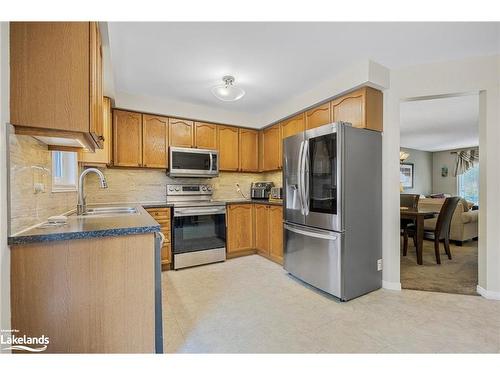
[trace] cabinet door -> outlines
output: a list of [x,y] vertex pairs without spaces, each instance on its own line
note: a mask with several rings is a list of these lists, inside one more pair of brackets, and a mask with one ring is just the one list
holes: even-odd
[[179,119],[169,118],[169,136],[170,146],[181,147],[194,147],[194,125],[193,121]]
[[306,112],[305,118],[306,122],[306,129],[310,129],[331,123],[331,116],[330,103],[326,103],[322,105],[314,108]]
[[102,69],[102,56],[101,37],[99,27],[97,22],[89,22],[90,46],[90,133],[99,147],[102,147],[104,138],[103,129],[103,110],[102,106],[103,100]]
[[151,168],[167,168],[168,164],[168,119],[165,117],[143,114],[143,136],[142,140],[143,148],[143,166]]
[[89,134],[90,114],[90,77],[89,22],[10,22],[10,122],[15,125],[57,130],[65,130]]
[[353,127],[364,127],[365,122],[364,117],[365,106],[364,105],[364,90],[360,89],[339,98],[331,102],[332,112],[332,117],[333,121],[342,121],[351,123]]
[[262,148],[263,156],[262,154],[263,162],[263,170],[266,171],[276,170],[281,168],[282,160],[282,143],[280,133],[280,128],[279,124],[277,124],[263,130],[262,142],[263,144]]
[[227,250],[228,254],[254,249],[254,231],[253,208],[253,204],[230,204],[227,209]]
[[217,129],[218,133],[219,151],[219,170],[224,171],[237,171],[239,167],[239,129],[235,127],[227,126],[218,126]]
[[142,166],[142,115],[138,113],[119,110],[113,110],[113,161],[115,166],[134,167],[138,167]]
[[107,97],[103,97],[103,149],[96,149],[95,152],[85,151],[80,151],[78,156],[80,162],[86,165],[103,165],[110,164],[112,159],[112,153],[111,142],[112,134],[111,125],[112,121],[111,100]]
[[243,128],[239,130],[239,171],[256,172],[259,170],[258,161],[258,130],[243,129]]
[[217,149],[217,126],[214,124],[205,123],[199,122],[195,122],[195,147],[205,149],[213,149],[213,150]]
[[255,247],[258,251],[261,254],[269,256],[270,251],[269,246],[270,225],[269,220],[269,206],[261,204],[255,204]]
[[269,215],[270,231],[271,233],[270,237],[269,252],[270,258],[279,263],[283,265],[283,224],[282,220],[283,216],[283,210],[282,206],[272,205],[269,208]]
[[285,138],[296,134],[305,130],[305,126],[304,113],[302,113],[298,115],[286,120],[282,122],[281,123],[282,138]]

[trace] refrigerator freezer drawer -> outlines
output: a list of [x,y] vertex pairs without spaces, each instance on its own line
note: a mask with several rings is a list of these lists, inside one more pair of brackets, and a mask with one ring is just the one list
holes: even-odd
[[289,223],[285,223],[284,269],[292,275],[313,286],[337,297],[342,299],[341,278],[341,259],[342,237],[341,233],[333,232]]

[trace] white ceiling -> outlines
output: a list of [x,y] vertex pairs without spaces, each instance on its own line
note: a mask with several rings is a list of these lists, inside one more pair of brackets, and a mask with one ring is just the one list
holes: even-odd
[[[255,23],[179,23],[109,22],[108,27],[114,87],[117,96],[122,93],[214,107],[233,112],[256,114],[268,111],[293,96],[304,92],[324,80],[335,76],[353,64],[365,60],[372,60],[390,68],[500,53],[498,23]],[[211,93],[209,88],[221,82],[221,76],[232,73],[236,78],[236,83],[246,90],[246,95],[238,102],[220,102]]]
[[400,108],[400,146],[426,151],[438,151],[477,146],[479,145],[479,130],[478,126],[479,110],[479,99],[478,95],[463,96],[403,102]]

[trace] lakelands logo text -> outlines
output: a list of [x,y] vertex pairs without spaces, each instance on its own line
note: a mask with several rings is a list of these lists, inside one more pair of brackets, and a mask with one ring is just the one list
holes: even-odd
[[20,336],[15,335],[20,331],[13,329],[15,330],[0,330],[0,345],[2,346],[7,345],[8,346],[1,349],[4,350],[12,350],[21,351],[38,352],[42,352],[46,350],[49,343],[49,337],[44,335],[37,337],[32,337],[24,335]]

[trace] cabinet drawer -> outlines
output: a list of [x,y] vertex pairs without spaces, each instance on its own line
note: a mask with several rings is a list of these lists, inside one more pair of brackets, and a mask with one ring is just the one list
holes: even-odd
[[168,208],[164,208],[162,209],[147,209],[146,211],[157,221],[161,224],[163,223],[170,222],[170,209]]

